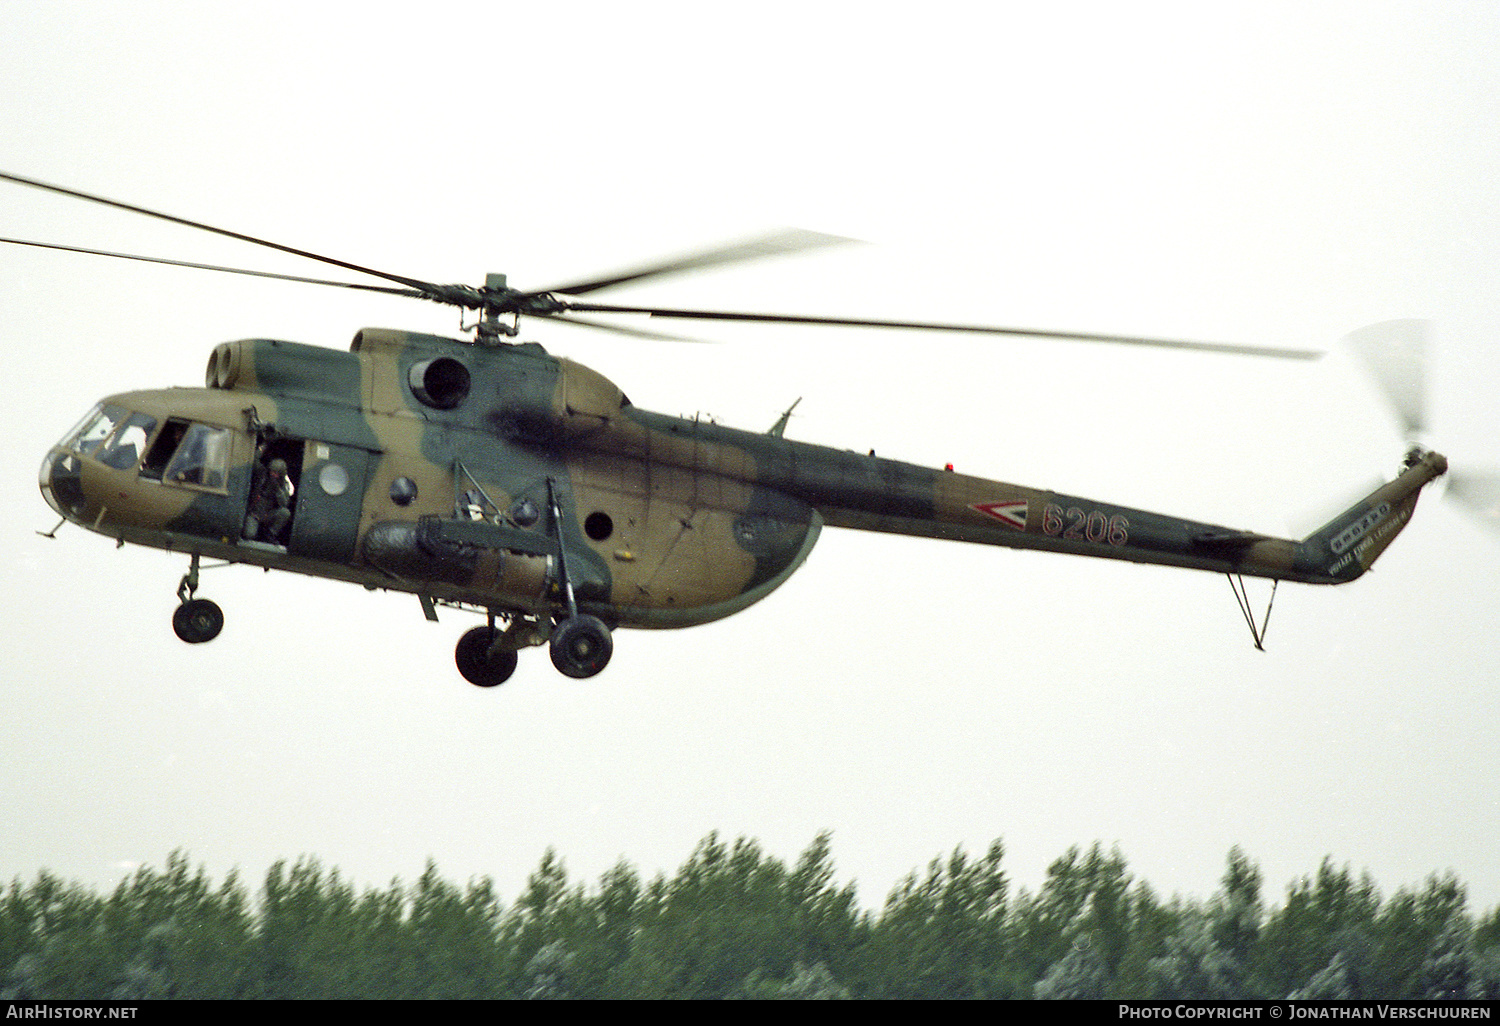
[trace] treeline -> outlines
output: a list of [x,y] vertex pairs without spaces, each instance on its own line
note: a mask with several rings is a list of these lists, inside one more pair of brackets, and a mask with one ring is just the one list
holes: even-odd
[[143,867],[106,897],[42,872],[32,884],[14,880],[0,897],[0,998],[869,998],[1500,998],[1500,908],[1471,918],[1462,885],[1449,875],[1383,899],[1372,882],[1326,860],[1314,874],[1293,882],[1279,905],[1265,902],[1259,869],[1238,849],[1230,852],[1221,888],[1207,900],[1160,897],[1130,874],[1118,851],[1072,849],[1052,864],[1038,892],[1010,892],[999,841],[980,857],[957,851],[898,884],[878,913],[861,909],[852,884],[837,886],[827,836],[820,836],[789,866],[747,839],[727,843],[710,834],[674,876],[646,880],[622,861],[591,886],[570,881],[560,859],[549,851],[513,903],[504,903],[487,877],[461,887],[443,879],[432,864],[413,884],[361,890],[314,859],[276,863],[253,898],[235,873],[216,885],[179,852],[159,871]]

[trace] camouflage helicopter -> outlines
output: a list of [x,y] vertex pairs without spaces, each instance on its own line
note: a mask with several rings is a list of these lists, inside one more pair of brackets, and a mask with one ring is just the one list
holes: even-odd
[[572,678],[591,678],[609,663],[615,628],[682,628],[725,618],[768,596],[804,562],[825,525],[1215,571],[1229,576],[1257,648],[1266,628],[1251,612],[1243,577],[1337,585],[1360,577],[1409,521],[1422,488],[1448,469],[1444,456],[1413,447],[1398,475],[1299,542],[787,439],[785,414],[769,431],[753,432],[639,409],[605,376],[515,337],[523,315],[649,335],[581,318],[580,313],[631,313],[659,318],[853,326],[1052,337],[1305,359],[1318,353],[1195,342],[968,325],[675,309],[595,303],[578,297],[652,277],[849,240],[795,231],[536,292],[515,290],[494,274],[483,287],[434,285],[21,176],[0,173],[5,180],[223,235],[391,281],[399,286],[361,285],[11,239],[3,242],[411,296],[478,312],[472,341],[389,329],[363,328],[346,351],[266,338],[220,343],[209,356],[205,387],[136,391],[103,398],[45,457],[40,472],[41,493],[63,519],[117,540],[187,554],[172,625],[182,641],[195,644],[215,639],[224,624],[220,607],[197,594],[201,558],[249,564],[415,594],[430,621],[441,605],[480,612],[486,621],[460,637],[454,658],[463,678],[484,688],[501,684],[515,672],[520,649],[546,644],[557,670]]

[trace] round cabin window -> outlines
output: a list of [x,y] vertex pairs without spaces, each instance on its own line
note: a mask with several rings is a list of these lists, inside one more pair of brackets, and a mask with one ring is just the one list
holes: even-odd
[[342,494],[347,490],[349,483],[348,473],[342,466],[336,463],[326,463],[320,470],[318,476],[319,485],[325,493],[331,496],[337,496]]

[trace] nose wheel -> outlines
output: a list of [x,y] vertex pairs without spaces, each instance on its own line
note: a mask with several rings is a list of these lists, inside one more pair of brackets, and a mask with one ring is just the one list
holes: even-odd
[[172,622],[174,631],[181,640],[190,644],[200,644],[213,640],[221,632],[224,622],[224,615],[221,608],[211,600],[193,597],[198,583],[199,555],[192,554],[190,568],[179,584],[177,591],[180,604],[173,614]]
[[183,602],[174,612],[172,620],[174,631],[181,640],[190,644],[198,644],[210,641],[217,637],[223,627],[224,615],[220,607],[210,599],[194,598]]

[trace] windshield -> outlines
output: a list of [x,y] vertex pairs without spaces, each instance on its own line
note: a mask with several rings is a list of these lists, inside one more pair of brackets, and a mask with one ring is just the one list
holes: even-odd
[[109,466],[119,469],[132,469],[137,465],[158,422],[155,417],[140,413],[132,413],[115,404],[99,404],[64,438],[59,447],[70,451],[92,456]]
[[97,452],[97,459],[109,466],[123,470],[133,469],[139,462],[147,441],[158,424],[156,418],[141,413],[134,413],[127,416]]
[[126,416],[127,410],[114,404],[98,404],[65,437],[60,444],[61,448],[86,454],[92,454],[113,431],[118,422]]

